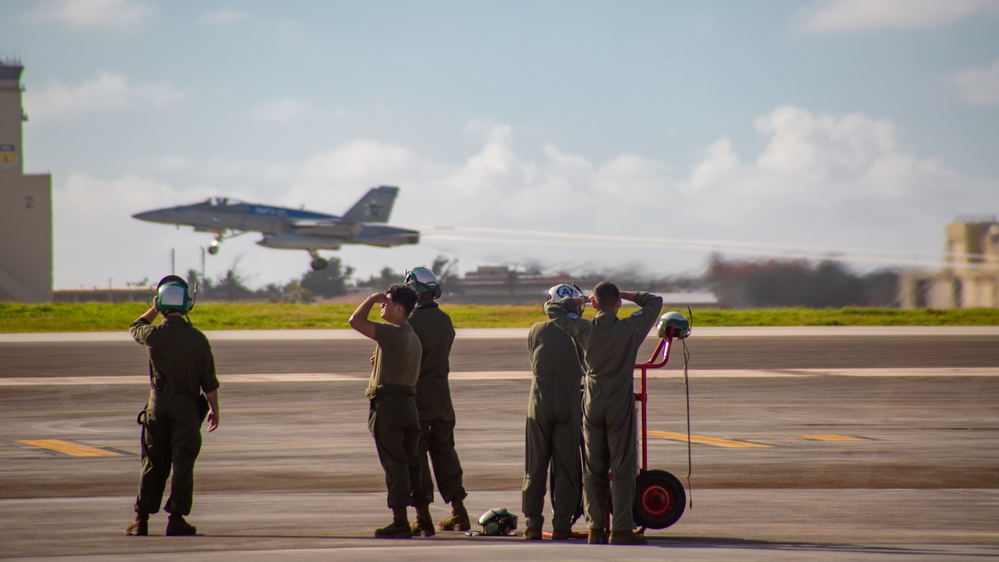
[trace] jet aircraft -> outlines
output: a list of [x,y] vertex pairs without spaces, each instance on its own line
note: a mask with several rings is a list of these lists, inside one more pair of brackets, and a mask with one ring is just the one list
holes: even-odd
[[346,244],[360,244],[384,247],[419,243],[420,232],[386,225],[399,189],[394,186],[380,186],[371,189],[341,217],[304,210],[242,202],[219,197],[193,204],[157,209],[133,214],[133,218],[150,222],[189,226],[200,232],[211,232],[216,234],[207,251],[217,255],[221,241],[250,232],[260,232],[264,237],[256,243],[269,248],[307,250],[312,259],[311,266],[313,270],[325,269],[329,263],[318,254],[319,249],[335,250]]

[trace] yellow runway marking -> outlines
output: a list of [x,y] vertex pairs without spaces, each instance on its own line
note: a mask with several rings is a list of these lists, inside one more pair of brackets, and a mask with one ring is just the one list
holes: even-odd
[[[695,435],[691,435],[690,439],[692,443],[702,444],[730,448],[770,448],[772,446],[727,439],[702,436]],[[653,430],[649,430],[648,434],[654,436],[676,441],[687,442],[687,434]]]
[[123,456],[119,453],[109,451],[102,449],[55,439],[40,439],[38,440],[19,440],[16,442],[26,445],[58,452],[73,456],[84,457],[102,457]]
[[800,437],[804,439],[814,440],[829,441],[862,441],[867,439],[856,437],[837,435],[801,435]]

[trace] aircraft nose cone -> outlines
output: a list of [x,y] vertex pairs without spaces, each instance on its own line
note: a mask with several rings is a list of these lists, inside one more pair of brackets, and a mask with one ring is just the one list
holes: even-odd
[[132,215],[133,218],[149,222],[162,222],[165,218],[164,214],[162,210],[154,210],[137,213]]

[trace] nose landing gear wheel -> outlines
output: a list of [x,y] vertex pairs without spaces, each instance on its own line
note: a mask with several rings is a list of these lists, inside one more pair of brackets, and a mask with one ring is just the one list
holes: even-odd
[[636,479],[636,492],[633,513],[636,524],[649,528],[660,529],[673,525],[681,516],[685,510],[686,496],[682,485],[676,477],[663,470],[649,470],[639,474]]

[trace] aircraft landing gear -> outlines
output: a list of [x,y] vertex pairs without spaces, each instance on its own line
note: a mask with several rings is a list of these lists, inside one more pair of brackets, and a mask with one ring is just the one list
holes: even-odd
[[315,250],[310,250],[309,253],[312,258],[311,265],[312,270],[317,271],[323,270],[327,268],[329,264],[328,260],[321,258]]

